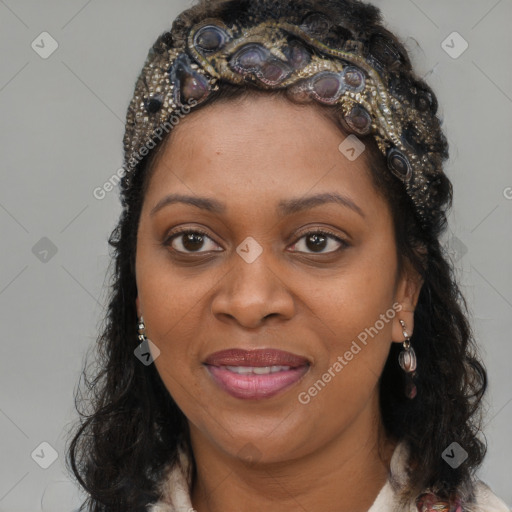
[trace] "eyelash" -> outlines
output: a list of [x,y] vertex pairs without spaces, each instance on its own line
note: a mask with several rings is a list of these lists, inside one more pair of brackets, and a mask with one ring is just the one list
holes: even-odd
[[[349,247],[349,243],[327,229],[323,228],[321,229],[307,231],[299,235],[295,242],[291,245],[296,245],[298,241],[307,236],[315,234],[318,235],[323,235],[333,239],[341,244],[341,247],[333,251],[322,253],[306,253],[299,251],[304,254],[316,254],[320,255],[333,254]],[[199,228],[177,228],[179,229],[167,236],[163,242],[164,247],[169,247],[172,243],[172,241],[180,235],[187,234],[199,234],[204,237],[206,237],[213,241],[213,239],[203,230]],[[175,252],[181,255],[201,254],[201,252],[185,252],[172,249]],[[205,253],[210,251],[201,251]],[[217,253],[221,251],[213,251]]]

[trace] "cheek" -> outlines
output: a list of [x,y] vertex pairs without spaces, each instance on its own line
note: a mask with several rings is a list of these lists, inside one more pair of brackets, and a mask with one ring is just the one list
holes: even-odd
[[[341,350],[360,334],[371,330],[376,338],[391,340],[391,320],[395,315],[395,311],[392,307],[394,298],[394,287],[396,267],[394,247],[376,243],[369,247],[353,253],[350,259],[338,273],[322,281],[319,285],[317,280],[307,280],[302,282],[308,282],[308,304],[312,309],[313,313],[323,321],[332,334],[333,342]],[[387,314],[386,321],[382,321],[380,316]],[[377,321],[377,333],[372,329]]]
[[139,291],[140,296],[146,310],[145,318],[148,336],[160,349],[163,355],[174,358],[190,357],[198,347],[197,338],[200,333],[200,323],[207,313],[204,309],[202,298],[209,291],[208,280],[202,279],[185,279],[174,273],[160,273],[155,269],[153,275],[144,280],[144,285]]
[[199,275],[199,270],[191,268],[177,270],[166,257],[165,251],[149,247],[141,247],[137,254],[137,266],[136,271],[138,296],[143,309],[147,337],[159,348],[160,353],[154,363],[167,389],[182,410],[193,415],[194,397],[201,396],[196,372],[203,371],[200,358],[205,320],[209,314],[209,304],[205,301],[205,297],[222,275],[212,269]]
[[[318,351],[319,356],[318,363],[314,373],[305,385],[299,391],[304,393],[303,400],[309,400],[308,411],[315,417],[315,410],[319,415],[328,414],[330,428],[335,429],[341,424],[358,414],[375,392],[379,379],[388,356],[392,338],[391,332],[393,319],[396,315],[396,309],[392,307],[392,295],[385,286],[379,291],[373,282],[368,286],[361,285],[359,294],[349,293],[346,297],[341,287],[330,291],[331,300],[324,302],[324,309],[318,312],[322,319],[322,323],[329,326],[321,337],[322,349]],[[359,300],[353,300],[356,294]]]
[[320,358],[313,382],[318,382],[316,389],[305,390],[318,395],[311,403],[316,402],[315,407],[345,407],[346,412],[360,408],[372,394],[387,358],[392,341],[392,323],[397,314],[397,303],[394,308],[394,283],[396,268],[394,247],[386,244],[376,244],[358,252],[344,268],[334,277],[326,280],[321,286],[311,284],[309,305],[313,314],[320,319],[323,326],[322,344],[324,357]]
[[143,309],[148,334],[152,336],[152,340],[163,348],[172,348],[173,340],[181,339],[176,334],[184,330],[190,331],[198,325],[193,323],[201,304],[201,299],[215,283],[216,271],[201,272],[199,267],[179,267],[171,261],[169,249],[159,246],[157,240],[142,240],[137,249],[136,271],[138,296]]

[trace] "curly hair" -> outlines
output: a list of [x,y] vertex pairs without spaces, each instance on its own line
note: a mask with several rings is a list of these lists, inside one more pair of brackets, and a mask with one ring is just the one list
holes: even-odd
[[[447,228],[447,213],[452,206],[453,194],[451,180],[442,172],[436,184],[437,213],[427,230],[421,227],[401,183],[389,173],[385,160],[371,136],[361,137],[368,150],[369,173],[376,190],[386,198],[392,214],[399,270],[403,272],[405,261],[410,262],[423,279],[414,318],[415,327],[412,339],[418,360],[416,384],[419,392],[413,401],[403,395],[404,375],[398,364],[399,344],[393,343],[379,381],[380,409],[385,431],[390,438],[406,442],[409,448],[410,480],[403,499],[409,499],[428,487],[447,497],[462,487],[470,489],[474,474],[486,454],[486,445],[480,438],[482,418],[482,399],[487,387],[487,375],[475,342],[466,302],[459,288],[452,263],[439,238]],[[108,308],[96,346],[97,368],[90,375],[87,363],[82,372],[85,379],[86,398],[79,387],[75,390],[75,406],[81,417],[66,449],[66,464],[89,496],[79,509],[94,512],[145,511],[147,504],[159,500],[157,488],[167,466],[176,464],[180,445],[191,454],[187,420],[165,387],[154,365],[145,368],[132,354],[138,344],[137,329],[135,262],[137,232],[142,204],[158,156],[171,135],[171,131],[136,167],[130,185],[121,187],[122,214],[108,241],[112,248]],[[348,15],[366,32],[369,49],[382,66],[397,66],[395,53],[391,59],[385,48],[394,48],[399,56],[396,86],[406,91],[414,84],[430,95],[430,108],[425,114],[435,118],[438,157],[444,162],[448,157],[448,145],[437,116],[437,99],[429,86],[415,75],[403,44],[381,25],[380,12],[376,7],[355,0],[293,1],[293,10],[324,12],[333,19]],[[198,20],[219,16],[237,18],[261,2],[246,0],[214,1],[202,0],[174,21],[173,30],[178,30],[184,19]],[[245,85],[222,84],[197,110],[213,103],[231,101],[253,94],[271,94],[293,100],[286,89],[263,91],[250,84]],[[455,440],[468,454],[466,461],[454,470],[440,455]],[[275,16],[292,3],[284,0],[266,1],[267,16]],[[337,107],[315,104],[331,120],[343,131]]]

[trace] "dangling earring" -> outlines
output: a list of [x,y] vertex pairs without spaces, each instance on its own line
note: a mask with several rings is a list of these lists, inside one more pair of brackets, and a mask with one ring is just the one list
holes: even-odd
[[404,350],[401,351],[399,355],[399,362],[400,366],[405,372],[406,381],[405,394],[409,399],[413,399],[417,393],[417,389],[413,379],[416,375],[416,371],[417,361],[415,352],[410,343],[410,337],[405,328],[405,322],[400,319],[399,321],[403,329],[403,333],[405,340],[403,343]]
[[145,326],[142,314],[139,319],[138,326],[138,336],[140,343],[147,341],[146,335],[145,332]]
[[142,363],[147,366],[153,363],[156,358],[160,355],[160,351],[158,347],[152,341],[147,338],[146,333],[146,328],[144,322],[142,314],[138,320],[138,333],[139,345],[134,351],[135,355],[139,358]]

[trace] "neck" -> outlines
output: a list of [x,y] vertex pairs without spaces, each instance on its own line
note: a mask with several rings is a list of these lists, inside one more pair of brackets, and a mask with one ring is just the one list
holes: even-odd
[[264,510],[270,512],[281,512],[289,510],[306,510],[310,512],[340,511],[367,512],[387,480],[390,460],[397,443],[385,438],[379,414],[377,422],[375,414],[378,402],[376,396],[358,418],[332,441],[300,458],[271,463],[260,462],[248,464],[220,450],[191,425],[191,438],[197,472],[191,495],[192,505],[197,512],[233,512],[237,511],[254,512]]

